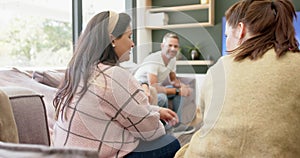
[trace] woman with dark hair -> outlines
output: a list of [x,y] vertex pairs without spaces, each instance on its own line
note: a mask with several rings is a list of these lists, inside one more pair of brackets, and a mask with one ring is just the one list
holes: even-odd
[[209,69],[201,90],[201,105],[203,112],[204,119],[202,128],[194,134],[189,145],[185,146],[177,152],[176,157],[184,157],[189,158],[198,157],[300,157],[300,83],[300,57],[299,44],[295,37],[295,32],[293,21],[296,16],[294,6],[290,0],[242,0],[237,2],[226,11],[226,28],[225,33],[227,37],[226,44],[229,55],[221,57],[216,64]]
[[63,146],[70,147],[77,147],[95,150],[99,151],[99,157],[155,157],[159,156],[164,157],[173,157],[175,153],[180,147],[178,140],[174,137],[169,135],[165,135],[164,127],[160,120],[164,120],[174,124],[178,123],[178,118],[175,112],[166,108],[161,108],[157,106],[149,105],[148,98],[143,91],[138,81],[126,70],[119,66],[120,62],[129,60],[129,53],[134,44],[130,37],[132,33],[130,23],[131,18],[127,14],[123,13],[118,14],[112,11],[105,11],[94,16],[87,25],[84,31],[80,36],[75,49],[74,55],[69,64],[65,74],[65,79],[55,97],[54,102],[56,109],[56,115],[57,121],[54,127],[53,141],[53,145],[59,147]]

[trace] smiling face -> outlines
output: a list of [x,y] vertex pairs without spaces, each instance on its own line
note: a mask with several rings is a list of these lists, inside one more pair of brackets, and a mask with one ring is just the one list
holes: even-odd
[[179,49],[179,43],[178,39],[174,38],[167,38],[161,45],[161,50],[164,55],[169,59],[171,59],[175,57],[176,57],[177,53]]
[[118,57],[120,62],[127,61],[130,59],[130,51],[133,46],[134,48],[134,43],[131,38],[132,34],[131,26],[129,26],[122,36],[119,38],[117,38],[112,41],[113,45],[115,45],[114,49]]

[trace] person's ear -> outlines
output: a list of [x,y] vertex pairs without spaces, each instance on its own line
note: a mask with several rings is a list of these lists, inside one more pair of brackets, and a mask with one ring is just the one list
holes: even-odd
[[161,49],[163,49],[164,45],[164,43],[161,43]]
[[108,35],[110,36],[110,41],[112,42],[115,38],[112,34]]
[[110,40],[113,47],[115,47],[115,38],[111,33],[110,35]]
[[237,29],[238,27],[238,36],[241,41],[246,35],[246,31],[247,32],[245,24],[243,22],[239,22]]
[[111,42],[111,44],[113,48],[116,47],[114,40]]

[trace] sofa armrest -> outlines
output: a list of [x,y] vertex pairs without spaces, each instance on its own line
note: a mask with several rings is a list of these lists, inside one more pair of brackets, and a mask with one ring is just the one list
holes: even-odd
[[[187,77],[177,76],[177,79],[182,83],[189,86],[190,87],[192,91],[191,90],[191,95],[185,97],[184,101],[184,105],[182,106],[182,110],[181,121],[182,123],[187,124],[191,123],[196,116],[196,111],[197,107],[196,100],[196,81],[195,77]],[[168,78],[161,84],[165,86],[167,85],[171,85],[169,78]]]
[[43,99],[42,95],[30,89],[22,87],[1,87],[1,90],[5,92],[8,95],[14,116],[18,131],[19,143],[28,144],[37,144],[50,145],[50,137],[48,125],[46,108]]

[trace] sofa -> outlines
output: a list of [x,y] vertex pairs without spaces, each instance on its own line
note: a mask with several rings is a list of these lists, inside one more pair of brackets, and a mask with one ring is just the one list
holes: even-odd
[[[61,151],[58,149],[53,149],[50,147],[51,143],[51,135],[55,119],[55,110],[53,106],[53,99],[57,90],[57,88],[64,77],[64,71],[49,70],[24,71],[17,68],[0,69],[0,91],[5,92],[1,94],[7,95],[8,101],[11,105],[12,108],[7,110],[14,114],[14,118],[10,120],[10,127],[4,129],[8,129],[9,135],[5,138],[12,137],[6,140],[1,138],[4,133],[1,128],[0,139],[0,152],[6,153],[18,149],[20,153],[24,152],[28,149],[36,151],[39,154],[46,154],[53,150],[56,151]],[[188,124],[192,122],[196,114],[196,110],[195,95],[194,94],[187,99],[188,106],[182,110],[188,114],[183,116],[184,122]],[[195,79],[183,77],[179,79],[186,84],[188,84],[192,87],[195,87]],[[93,151],[88,151],[83,150],[91,155]],[[15,107],[23,110],[17,110],[16,111]],[[11,130],[15,127],[16,125],[16,130]],[[73,151],[77,149],[69,149]],[[70,154],[75,152],[69,152]],[[19,112],[23,111],[23,113]]]
[[[39,74],[38,72],[28,72],[15,68],[6,68],[8,69],[4,69],[0,70],[0,87],[5,88],[15,88],[15,93],[18,93],[17,88],[23,88],[19,90],[29,89],[36,93],[36,94],[41,96],[45,105],[47,120],[48,127],[50,132],[54,124],[54,116],[55,110],[52,104],[52,101],[55,95],[57,89],[54,87],[47,85],[49,81],[43,80],[37,75],[35,75],[37,79],[36,81],[33,76],[34,73]],[[11,92],[11,95],[13,95],[13,92]],[[51,71],[46,71],[49,72],[53,72]]]
[[[9,127],[15,123],[17,133],[18,143],[27,144],[38,144],[50,146],[50,135],[48,125],[46,110],[45,105],[43,100],[43,96],[30,89],[21,87],[0,87],[0,90],[2,94],[1,100],[7,100],[5,104],[3,102],[0,106],[6,108],[6,109],[11,108],[11,110],[4,110],[0,112],[8,115],[11,113],[12,117],[7,118],[2,116],[0,116],[4,122],[10,122]],[[6,130],[5,126],[1,127],[4,131]],[[4,94],[8,97],[3,98]]]
[[[54,109],[52,105],[52,102],[56,89],[47,83],[53,83],[42,78],[43,73],[39,72],[30,73],[14,68],[10,69],[6,69],[0,70],[0,158],[23,158],[27,157],[34,158],[46,157],[57,158],[94,158],[98,157],[98,152],[94,150],[90,150],[78,148],[61,148],[51,147],[51,139],[50,135],[54,122]],[[47,74],[53,73],[52,71],[47,71]],[[55,73],[62,76],[62,73]],[[52,77],[56,75],[53,74]]]

